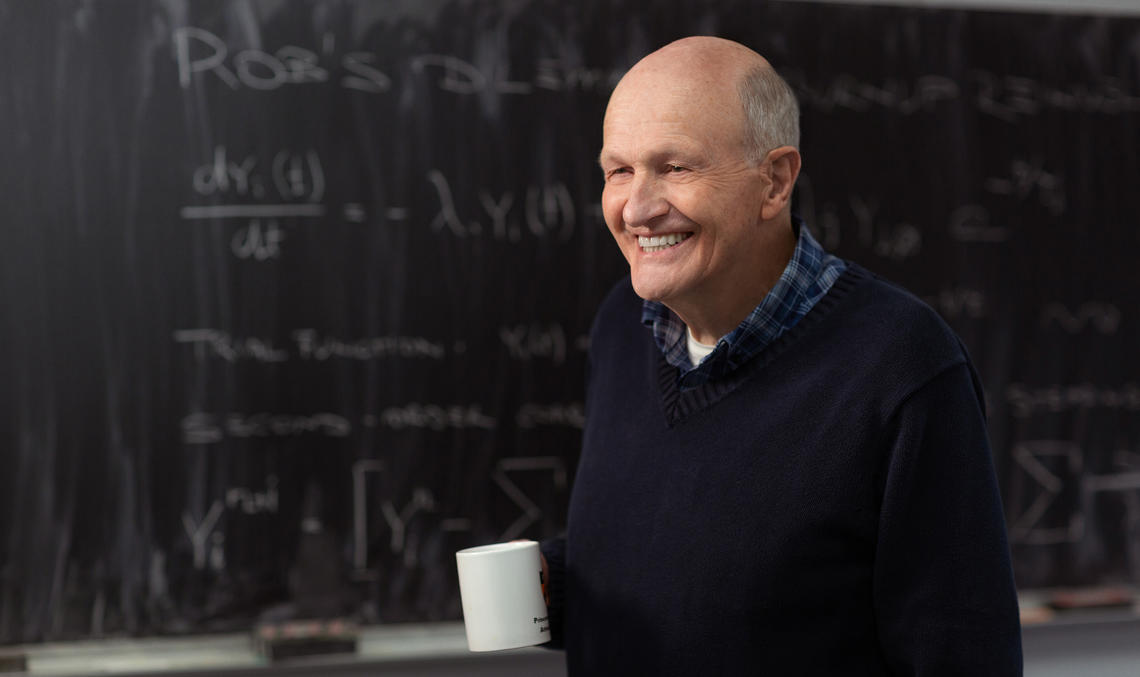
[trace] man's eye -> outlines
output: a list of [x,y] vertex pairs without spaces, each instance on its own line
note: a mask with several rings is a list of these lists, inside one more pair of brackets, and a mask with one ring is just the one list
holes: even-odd
[[685,171],[685,167],[679,165],[671,164],[667,166],[670,173],[679,173]]

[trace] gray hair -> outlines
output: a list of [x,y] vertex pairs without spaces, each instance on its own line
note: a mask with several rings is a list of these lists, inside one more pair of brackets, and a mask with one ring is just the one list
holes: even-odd
[[748,128],[746,132],[750,159],[756,163],[762,162],[772,149],[782,146],[791,146],[798,149],[800,140],[799,109],[794,92],[785,80],[770,65],[753,68],[741,81],[738,88],[745,110]]

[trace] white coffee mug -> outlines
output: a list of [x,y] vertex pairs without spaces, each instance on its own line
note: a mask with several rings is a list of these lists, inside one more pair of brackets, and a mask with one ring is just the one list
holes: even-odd
[[468,646],[471,651],[492,651],[536,645],[550,640],[550,626],[542,589],[540,549],[536,541],[516,541],[469,548],[456,553],[461,598]]

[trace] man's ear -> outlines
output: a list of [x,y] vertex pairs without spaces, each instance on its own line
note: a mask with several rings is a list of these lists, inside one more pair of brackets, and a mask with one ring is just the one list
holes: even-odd
[[794,186],[801,167],[801,157],[797,149],[791,146],[781,146],[770,151],[764,162],[767,167],[767,175],[770,183],[762,207],[762,217],[766,220],[774,219],[785,209],[790,202]]

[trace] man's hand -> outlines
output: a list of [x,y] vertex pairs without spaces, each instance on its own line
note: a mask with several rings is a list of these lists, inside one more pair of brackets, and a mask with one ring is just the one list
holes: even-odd
[[549,609],[550,604],[549,589],[548,583],[549,579],[549,568],[545,556],[540,553],[541,565],[540,579],[544,601]]

